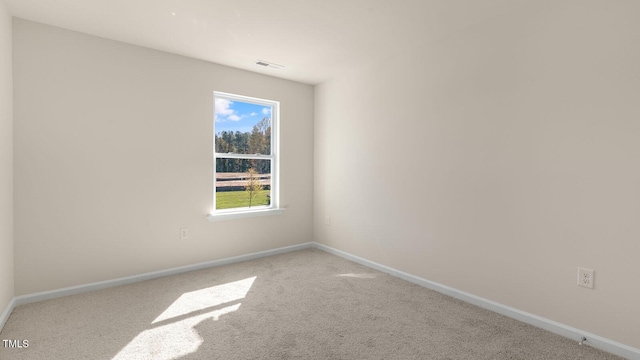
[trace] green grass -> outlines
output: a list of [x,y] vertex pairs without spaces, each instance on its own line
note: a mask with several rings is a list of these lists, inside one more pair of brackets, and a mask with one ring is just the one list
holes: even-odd
[[[245,191],[231,191],[227,192],[216,192],[216,209],[227,209],[245,207],[249,207],[249,192]],[[270,190],[262,190],[255,193],[250,207],[260,206],[269,204],[269,198],[266,196],[269,194]]]

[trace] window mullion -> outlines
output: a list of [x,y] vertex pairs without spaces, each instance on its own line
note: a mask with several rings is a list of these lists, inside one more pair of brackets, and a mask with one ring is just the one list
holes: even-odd
[[274,155],[251,154],[246,154],[224,153],[214,153],[215,158],[221,158],[240,159],[244,159],[265,160],[272,160],[274,159]]

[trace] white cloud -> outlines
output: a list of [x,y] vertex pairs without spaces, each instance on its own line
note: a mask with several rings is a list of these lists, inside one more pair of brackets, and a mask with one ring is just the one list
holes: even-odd
[[271,108],[267,107],[266,107],[262,109],[262,114],[265,115],[269,115],[271,112]]
[[234,114],[234,110],[230,108],[233,103],[232,101],[226,99],[216,98],[215,101],[215,114],[218,115],[226,116]]
[[215,122],[238,121],[243,117],[236,114],[238,113],[232,108],[233,102],[227,99],[215,98]]
[[253,112],[249,115],[251,116],[255,116],[258,114],[254,112]]

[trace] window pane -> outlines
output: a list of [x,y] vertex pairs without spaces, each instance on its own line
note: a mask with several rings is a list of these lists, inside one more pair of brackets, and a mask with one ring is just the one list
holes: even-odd
[[271,121],[272,107],[264,105],[249,103],[217,97],[215,97],[215,151],[219,153],[256,154],[271,155]]
[[215,182],[216,210],[224,209],[245,208],[270,205],[271,183],[271,160],[256,160],[240,159],[218,158],[216,161],[216,177]]

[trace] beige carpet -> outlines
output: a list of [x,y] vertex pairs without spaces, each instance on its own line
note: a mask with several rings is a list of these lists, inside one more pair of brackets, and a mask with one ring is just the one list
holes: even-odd
[[443,359],[620,359],[614,356],[547,332],[317,250],[306,250],[256,260],[20,306],[15,309],[0,335],[1,339],[29,340],[29,347],[20,349],[0,348],[0,359],[66,359],[155,359]]

